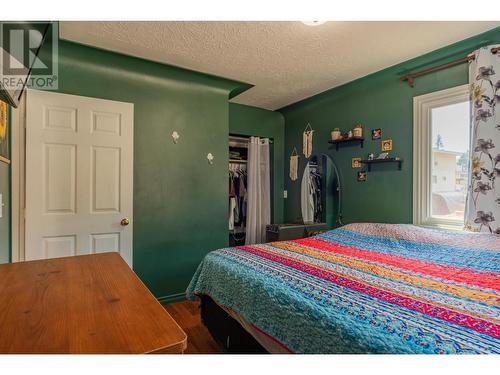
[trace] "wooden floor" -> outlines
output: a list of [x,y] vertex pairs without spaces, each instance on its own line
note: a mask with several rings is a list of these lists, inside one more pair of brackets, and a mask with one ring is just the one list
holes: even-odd
[[164,307],[174,319],[181,327],[188,336],[187,348],[185,352],[187,354],[212,354],[223,353],[223,349],[217,344],[201,321],[199,302],[187,301],[180,302],[164,305]]

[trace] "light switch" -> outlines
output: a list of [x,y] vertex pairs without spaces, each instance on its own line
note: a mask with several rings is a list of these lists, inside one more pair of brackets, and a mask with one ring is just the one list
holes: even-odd
[[284,190],[283,192],[283,196],[286,200],[287,196],[287,190]]
[[3,194],[0,194],[0,218],[4,217],[3,216],[3,209],[4,205],[3,200]]

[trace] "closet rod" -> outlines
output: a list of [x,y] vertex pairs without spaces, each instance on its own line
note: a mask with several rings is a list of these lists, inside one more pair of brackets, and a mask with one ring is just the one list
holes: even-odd
[[[251,137],[235,136],[229,136],[229,140],[232,141],[230,140],[240,141],[244,141],[248,142],[250,138]],[[273,143],[273,140],[271,139],[269,139],[269,143]]]

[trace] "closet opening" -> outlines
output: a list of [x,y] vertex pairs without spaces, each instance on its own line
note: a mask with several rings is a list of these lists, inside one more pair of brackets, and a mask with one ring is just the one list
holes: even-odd
[[229,246],[237,246],[246,244],[261,243],[265,242],[266,225],[271,224],[273,187],[271,182],[273,178],[272,163],[273,158],[272,139],[230,134],[229,139],[229,150],[228,197],[229,201],[228,212]]

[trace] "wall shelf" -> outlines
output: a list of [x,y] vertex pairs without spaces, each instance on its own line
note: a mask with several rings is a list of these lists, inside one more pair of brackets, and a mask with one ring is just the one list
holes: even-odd
[[398,170],[400,170],[402,169],[402,165],[403,159],[389,158],[385,158],[387,159],[376,159],[370,160],[364,159],[366,160],[361,160],[361,163],[369,165],[368,166],[368,171],[371,171],[371,168],[372,164],[389,163],[398,163]]
[[353,137],[351,138],[335,140],[329,140],[328,143],[335,145],[337,152],[340,144],[344,144],[359,143],[361,148],[363,148],[364,144],[364,137]]

